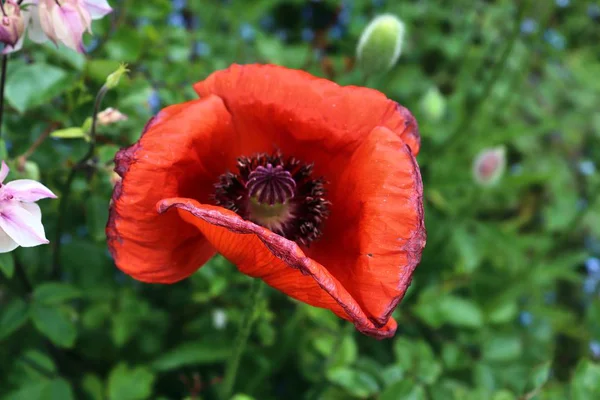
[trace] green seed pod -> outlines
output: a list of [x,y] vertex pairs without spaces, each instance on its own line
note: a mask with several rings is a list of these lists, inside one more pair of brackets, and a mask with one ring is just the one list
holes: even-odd
[[390,70],[396,63],[401,53],[405,29],[404,23],[400,19],[393,15],[389,14],[384,14],[373,19],[365,29],[360,37],[357,49],[357,58],[359,67],[369,76],[375,74],[381,74]]

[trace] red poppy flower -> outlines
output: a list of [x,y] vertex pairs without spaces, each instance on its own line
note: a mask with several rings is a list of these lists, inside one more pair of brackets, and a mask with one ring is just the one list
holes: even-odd
[[357,87],[342,87],[304,72],[271,65],[235,65],[194,85],[200,99],[165,108],[147,124],[142,138],[132,146],[117,153],[116,170],[123,179],[115,188],[107,231],[109,246],[118,268],[138,280],[155,283],[172,283],[188,277],[218,252],[235,264],[242,273],[264,280],[269,285],[304,303],[329,309],[342,318],[352,321],[359,331],[380,338],[394,335],[397,325],[390,315],[407,289],[425,243],[422,202],[422,183],[415,158],[420,142],[416,121],[408,111],[375,90]]

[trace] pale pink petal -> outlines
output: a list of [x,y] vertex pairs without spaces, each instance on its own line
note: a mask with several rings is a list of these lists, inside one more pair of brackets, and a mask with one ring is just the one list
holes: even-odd
[[107,0],[84,0],[85,5],[90,14],[92,19],[99,19],[113,11],[109,4]]
[[73,8],[68,4],[66,4],[61,7],[55,7],[52,13],[52,18],[54,22],[54,28],[57,38],[68,47],[83,54],[84,50],[82,39],[83,34],[87,28],[84,24],[81,15],[78,10]]
[[0,211],[0,228],[6,233],[19,245],[23,247],[31,247],[49,243],[45,236],[44,228],[41,222],[41,213],[38,206],[32,203],[26,205],[22,205],[18,203],[9,204],[5,204]]
[[4,161],[2,161],[0,169],[0,183],[2,183],[10,172],[10,169]]
[[42,184],[36,181],[27,179],[20,179],[9,182],[4,185],[6,193],[12,195],[16,200],[24,202],[34,202],[46,198],[58,198],[52,191]]
[[[47,41],[49,37],[46,34],[43,28],[40,13],[32,5],[29,12],[31,21],[28,30],[28,35],[31,40],[37,43],[43,43]],[[51,29],[51,23],[49,20],[50,17],[48,13],[45,13],[43,17],[47,29]]]
[[[58,20],[58,25],[63,26],[59,19],[55,19],[55,12],[61,7],[58,7],[54,4],[50,3],[50,4],[44,1],[40,1],[38,4],[38,19],[33,21],[39,21],[42,30],[48,38],[56,44],[58,44],[58,38],[54,28]],[[38,32],[34,33],[34,34],[37,39],[39,33]]]
[[6,253],[12,251],[18,247],[18,244],[7,234],[1,229],[0,230],[0,253]]

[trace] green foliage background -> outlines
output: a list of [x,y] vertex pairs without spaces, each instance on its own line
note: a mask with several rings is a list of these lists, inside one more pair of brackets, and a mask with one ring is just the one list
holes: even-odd
[[[61,197],[68,172],[89,148],[85,140],[48,138],[31,154],[25,153],[37,139],[57,129],[81,126],[91,114],[95,93],[120,62],[127,62],[132,72],[103,102],[129,115],[129,120],[100,129],[97,154],[88,168],[76,175],[66,213],[63,236],[55,238],[59,201],[40,201],[50,245],[0,255],[0,398],[67,400],[216,399],[224,367],[243,314],[250,280],[219,256],[184,282],[166,286],[141,284],[118,272],[108,254],[104,232],[111,189],[111,160],[118,149],[137,140],[146,121],[159,107],[195,97],[190,84],[232,63],[269,62],[306,70],[344,84],[365,84],[364,78],[351,65],[359,35],[373,15],[392,12],[406,22],[406,40],[399,63],[388,73],[365,81],[410,109],[418,119],[424,145],[418,158],[424,178],[428,243],[408,294],[394,314],[400,325],[395,339],[379,341],[363,336],[329,312],[299,304],[269,289],[243,360],[236,385],[237,399],[494,399],[600,399],[600,272],[594,271],[600,252],[600,180],[594,164],[600,157],[600,9],[594,1],[431,0],[415,1],[299,1],[254,0],[110,1],[116,12],[95,24],[86,56],[65,49],[27,43],[22,51],[10,57],[6,95],[3,156],[13,168],[9,179],[24,177],[39,179]],[[498,185],[485,189],[473,183],[471,161],[483,148],[506,145],[509,168]],[[62,257],[57,269],[50,262],[59,243]]]

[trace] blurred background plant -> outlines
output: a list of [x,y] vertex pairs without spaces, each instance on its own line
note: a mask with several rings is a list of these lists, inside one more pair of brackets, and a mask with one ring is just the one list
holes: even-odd
[[[153,0],[149,1],[111,0],[114,12],[94,24],[94,36],[84,36],[85,56],[61,46],[26,44],[9,58],[0,156],[11,166],[11,178],[39,179],[62,199],[67,178],[90,148],[88,132],[96,93],[123,61],[132,71],[104,99],[105,111],[96,130],[94,155],[74,174],[63,226],[57,230],[59,201],[41,202],[47,234],[53,244],[0,255],[0,399],[70,399],[216,399],[225,364],[240,323],[251,281],[219,256],[184,282],[169,286],[146,285],[133,281],[115,268],[106,247],[104,228],[113,183],[112,162],[116,150],[137,140],[147,119],[163,106],[195,98],[191,84],[232,63],[268,62],[305,70],[344,84],[367,84],[411,109],[419,121],[423,142],[419,159],[424,179],[428,243],[406,299],[393,314],[400,325],[395,339],[379,341],[363,336],[329,312],[294,303],[276,291],[268,290],[237,377],[237,400],[262,399],[596,399],[600,397],[600,181],[595,163],[600,157],[600,6],[595,1],[496,1],[273,0]],[[358,69],[355,52],[362,32],[375,16],[389,12],[402,20],[404,36],[397,64],[386,73]],[[60,263],[50,262],[60,246]],[[496,151],[497,160],[484,152]]]

